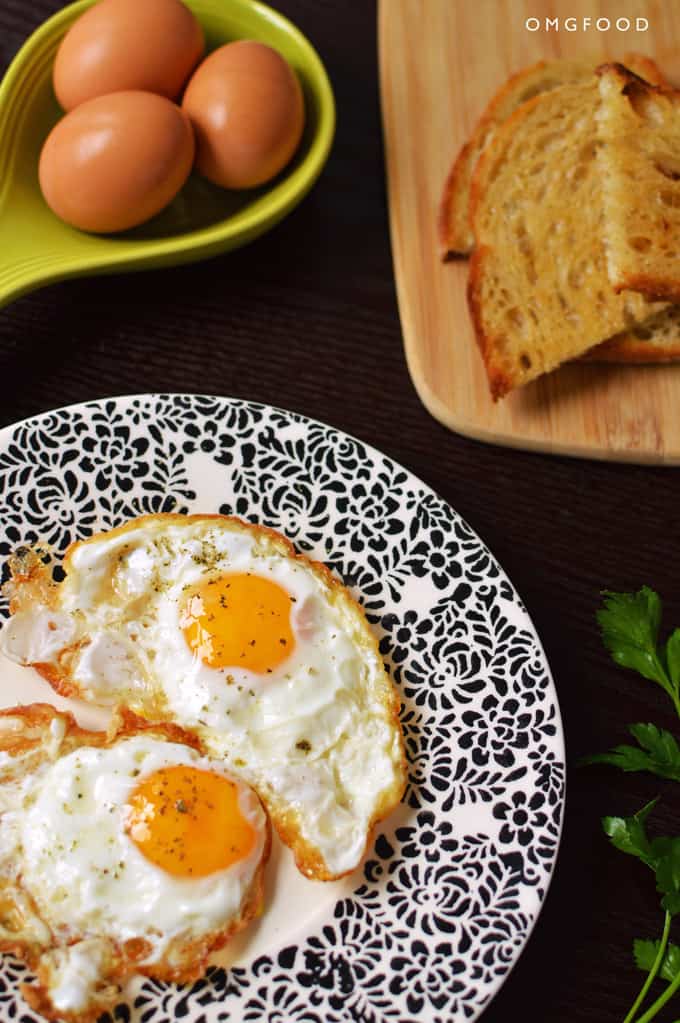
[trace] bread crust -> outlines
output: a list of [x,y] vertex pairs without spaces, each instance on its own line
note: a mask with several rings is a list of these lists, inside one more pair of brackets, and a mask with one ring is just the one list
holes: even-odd
[[680,360],[680,338],[675,346],[670,347],[653,349],[653,343],[639,340],[630,335],[622,340],[616,338],[606,341],[590,350],[581,357],[581,361],[596,363],[643,365],[671,364]]
[[[548,67],[548,62],[540,61],[530,67],[521,70],[512,75],[494,95],[482,114],[470,138],[461,148],[446,178],[438,212],[438,235],[444,260],[457,256],[466,256],[472,251],[474,244],[471,212],[469,207],[470,189],[476,163],[489,139],[494,127],[503,121],[512,111],[515,94],[525,87],[531,77],[538,75]],[[506,108],[509,100],[511,108],[509,112]]]
[[[152,949],[144,938],[134,939],[121,944],[105,936],[109,953],[100,985],[84,1012],[58,1012],[53,1005],[49,993],[48,978],[49,970],[40,959],[46,953],[61,946],[55,941],[46,947],[33,941],[0,939],[0,951],[10,953],[24,961],[37,977],[37,983],[21,985],[22,995],[31,1007],[49,1020],[64,1020],[68,1023],[95,1023],[101,1014],[112,1009],[120,1000],[122,984],[133,975],[141,974],[158,980],[189,984],[205,974],[211,954],[226,945],[230,939],[261,911],[264,891],[264,872],[271,850],[271,829],[267,815],[263,808],[266,832],[263,853],[250,886],[245,894],[238,916],[222,928],[194,940],[171,944],[163,960],[153,964],[142,963]],[[17,719],[18,728],[0,730],[0,751],[13,758],[45,747],[50,738],[52,721],[59,720],[64,724],[59,753],[60,757],[84,746],[107,748],[126,738],[146,733],[169,742],[187,745],[201,753],[206,753],[198,737],[172,722],[149,722],[123,707],[116,710],[107,732],[82,729],[70,712],[58,711],[49,704],[34,704],[0,710],[0,719]],[[30,895],[22,890],[22,897],[30,899]]]
[[492,398],[496,401],[505,396],[513,387],[512,379],[504,370],[494,355],[495,339],[485,332],[482,311],[481,287],[484,265],[488,250],[483,245],[473,250],[470,260],[467,294],[469,310],[474,328],[476,340],[484,365]]
[[[499,147],[492,141],[478,160],[471,185],[469,205],[471,221],[475,232],[475,246],[470,257],[467,299],[478,347],[482,357],[487,376],[491,396],[494,402],[501,399],[523,382],[517,376],[515,368],[505,367],[499,355],[504,343],[503,339],[488,332],[485,326],[482,293],[482,284],[486,265],[491,253],[490,248],[480,243],[476,230],[477,212],[484,194],[483,184],[487,168],[492,162]],[[511,133],[515,124],[523,121],[529,111],[533,109],[541,102],[542,94],[538,94],[516,109],[504,122],[504,129]]]
[[467,199],[467,190],[477,155],[475,135],[461,147],[445,180],[437,215],[437,230],[442,260],[446,261],[458,257],[466,257],[471,251],[474,244],[474,237],[471,229]]
[[[680,202],[680,193],[677,186],[680,145],[671,146],[671,140],[677,138],[680,121],[680,92],[666,83],[651,84],[620,63],[604,63],[597,68],[601,94],[601,113],[598,125],[601,147],[598,157],[601,166],[605,212],[605,237],[608,249],[609,277],[616,293],[626,290],[636,292],[654,301],[680,302],[680,278],[675,251],[668,252],[668,243],[680,226],[675,208]],[[638,184],[647,203],[631,202],[631,187]],[[665,190],[669,195],[670,204],[662,207],[658,197]],[[651,121],[646,113],[647,105],[657,103],[655,114]],[[666,159],[672,160],[672,170],[667,171],[661,166]],[[665,188],[661,189],[662,173],[666,175]],[[633,243],[640,241],[646,246],[638,249]],[[619,102],[625,96],[629,102]]]
[[680,280],[666,279],[660,279],[644,273],[622,273],[618,281],[613,286],[615,292],[620,293],[624,291],[633,291],[643,295],[652,301],[664,301],[674,303],[680,303]]
[[[468,255],[474,247],[474,236],[470,206],[470,191],[476,163],[493,135],[494,129],[510,116],[518,105],[529,100],[532,88],[541,93],[555,87],[584,78],[590,73],[596,73],[597,59],[576,61],[555,60],[549,61],[542,60],[513,74],[494,95],[482,114],[469,139],[465,142],[454,161],[445,180],[437,216],[437,232],[443,261]],[[623,64],[635,71],[648,82],[661,85],[667,84],[659,68],[651,58],[632,52],[624,55]]]

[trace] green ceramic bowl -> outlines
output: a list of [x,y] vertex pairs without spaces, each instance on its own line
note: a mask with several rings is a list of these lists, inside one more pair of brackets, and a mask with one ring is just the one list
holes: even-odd
[[334,100],[328,77],[318,55],[304,36],[288,20],[257,0],[185,0],[205,30],[208,51],[236,38],[251,38],[270,44],[285,56],[300,78],[305,98],[306,124],[301,145],[291,164],[270,184],[244,192],[226,192],[193,174],[174,202],[150,222],[120,235],[97,236],[79,232],[60,221],[48,208],[40,192],[37,170],[40,151],[50,130],[62,114],[53,95],[51,81],[52,62],[61,39],[72,23],[96,0],[78,0],[44,23],[21,48],[0,85],[0,306],[34,288],[72,276],[153,268],[199,260],[241,246],[268,230],[299,203],[319,175],[329,153],[335,126]]

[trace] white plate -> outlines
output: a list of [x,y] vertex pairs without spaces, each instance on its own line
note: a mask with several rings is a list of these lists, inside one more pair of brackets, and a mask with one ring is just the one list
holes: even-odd
[[[518,958],[540,910],[558,848],[564,797],[564,748],[556,693],[539,639],[513,587],[483,543],[453,509],[415,477],[373,449],[329,427],[282,410],[230,399],[182,395],[147,395],[92,402],[43,415],[0,431],[0,557],[26,542],[46,541],[61,552],[70,541],[150,511],[224,512],[272,526],[338,573],[365,607],[404,702],[402,720],[409,759],[409,784],[402,808],[380,826],[363,867],[341,883],[311,883],[296,872],[288,850],[277,847],[268,881],[268,906],[260,922],[247,930],[211,968],[208,977],[188,990],[149,981],[133,986],[115,1017],[150,1023],[182,1016],[189,1020],[327,1023],[447,1023],[475,1020]],[[2,662],[3,705],[42,699],[73,708],[86,725],[101,724],[100,712],[61,700],[32,671]],[[17,1011],[18,985],[27,972],[7,956],[0,975],[0,1019],[37,1019],[23,1004]]]

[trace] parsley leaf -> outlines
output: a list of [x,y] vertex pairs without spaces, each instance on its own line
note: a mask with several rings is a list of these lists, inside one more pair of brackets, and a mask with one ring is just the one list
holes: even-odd
[[665,648],[666,661],[671,681],[677,691],[680,687],[680,629],[675,629],[668,639]]
[[[634,942],[634,956],[637,967],[646,972],[651,970],[659,952],[660,941],[637,939]],[[659,971],[659,976],[668,981],[672,981],[680,971],[680,947],[670,942],[667,947],[666,952]]]
[[[646,832],[646,821],[657,800],[653,800],[631,817],[604,817],[602,825],[612,844],[619,850],[637,858],[653,871],[664,912],[663,930],[660,941],[638,940],[633,944],[636,965],[648,974],[623,1023],[650,1023],[680,989],[680,946],[668,944],[672,918],[680,914],[680,837],[657,837],[650,840]],[[604,592],[604,606],[596,613],[604,643],[615,662],[660,685],[667,692],[680,718],[680,629],[675,629],[662,645],[659,641],[662,607],[659,597],[651,588],[644,586],[636,593]],[[680,782],[680,745],[671,733],[652,724],[636,723],[628,728],[638,746],[622,744],[605,753],[584,758],[583,763],[615,765],[624,771],[646,771]],[[667,981],[665,989],[647,1009],[638,1015],[657,976]]]
[[650,841],[645,830],[646,820],[658,799],[654,799],[633,816],[626,818],[609,816],[602,819],[603,829],[615,847],[623,852],[634,856],[655,872],[658,892],[663,896],[661,905],[672,917],[680,913],[680,838],[658,837]]
[[680,911],[680,837],[672,838],[655,838],[651,843],[651,852],[656,874],[657,889],[663,896],[662,907],[674,916]]
[[637,741],[640,748],[624,744],[615,747],[607,753],[590,755],[582,759],[582,764],[607,764],[617,767],[626,772],[647,771],[662,777],[680,781],[680,747],[671,733],[652,724],[637,723],[630,726],[628,730]]
[[658,800],[654,799],[645,806],[632,817],[626,818],[610,816],[604,817],[602,821],[603,828],[614,846],[621,851],[635,856],[652,869],[656,870],[656,860],[652,849],[652,845],[647,837],[645,830],[646,819]]
[[597,619],[602,631],[603,642],[617,663],[625,667],[631,668],[651,680],[664,684],[668,681],[664,667],[659,661],[656,647],[661,616],[661,603],[657,593],[645,586],[635,594],[605,591],[604,607],[597,612]]
[[636,671],[644,677],[659,684],[668,694],[673,701],[676,711],[680,717],[680,630],[674,631],[663,648],[659,648],[658,639],[662,607],[659,596],[650,587],[644,586],[636,593],[617,593],[609,591],[604,592],[604,605],[597,613],[597,619],[602,631],[603,642],[617,664]]

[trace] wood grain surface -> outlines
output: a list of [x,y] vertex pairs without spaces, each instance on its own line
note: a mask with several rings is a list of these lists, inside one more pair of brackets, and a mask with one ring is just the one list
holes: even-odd
[[[466,304],[467,259],[441,263],[436,227],[437,208],[449,167],[493,94],[511,74],[543,58],[568,57],[616,58],[631,50],[653,56],[669,79],[680,82],[680,4],[647,0],[626,3],[615,0],[474,0],[382,0],[379,15],[380,67],[392,244],[405,348],[412,379],[424,404],[437,419],[455,431],[486,441],[538,450],[609,459],[680,464],[680,365],[648,367],[570,364],[493,404]],[[631,20],[629,30],[597,31],[598,18]],[[534,18],[542,25],[539,31],[527,30],[527,20]],[[635,30],[639,17],[649,22],[647,31]],[[574,17],[577,31],[564,28],[567,17]],[[553,27],[546,31],[545,18],[553,19]]]
[[[610,850],[599,828],[604,813],[632,813],[658,793],[662,799],[654,815],[660,831],[680,834],[680,810],[674,783],[576,766],[579,756],[625,740],[625,723],[652,720],[673,730],[677,726],[665,694],[612,664],[602,648],[593,619],[601,590],[653,585],[666,597],[665,624],[680,624],[679,556],[680,474],[662,468],[542,456],[478,443],[446,430],[425,411],[412,386],[404,358],[390,252],[379,103],[375,5],[365,0],[277,0],[277,6],[309,36],[328,68],[338,103],[338,132],[329,163],[313,191],[289,219],[249,247],[202,264],[167,271],[65,282],[24,298],[0,312],[1,426],[59,405],[123,393],[172,390],[229,395],[280,405],[321,420],[371,443],[413,471],[448,500],[485,539],[518,588],[542,638],[558,688],[566,732],[569,772],[564,833],[556,873],[538,924],[520,960],[482,1017],[483,1023],[621,1023],[642,981],[631,958],[632,938],[657,936],[662,926],[652,876],[632,859]],[[0,73],[36,24],[63,5],[55,0],[0,0]],[[658,17],[677,8],[677,0],[657,5]],[[674,1023],[680,1009],[659,1015],[659,1023]],[[8,1018],[0,991],[0,1019]],[[489,7],[510,12],[511,2]]]

